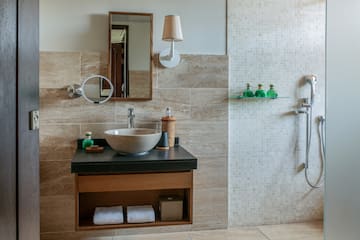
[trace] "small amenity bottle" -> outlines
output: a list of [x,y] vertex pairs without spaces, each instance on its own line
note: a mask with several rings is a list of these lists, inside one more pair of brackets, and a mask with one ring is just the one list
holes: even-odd
[[278,97],[278,93],[274,90],[274,85],[272,84],[270,84],[270,88],[267,92],[267,97],[270,98],[274,99]]
[[162,130],[163,132],[167,132],[168,136],[168,146],[170,147],[174,147],[175,143],[176,125],[176,118],[172,115],[170,107],[167,107],[166,109],[166,113],[164,117],[162,117]]
[[246,86],[247,86],[247,87],[245,91],[243,93],[243,97],[254,97],[254,93],[250,90],[250,85],[248,82]]
[[263,85],[262,84],[258,84],[258,88],[255,93],[255,97],[264,98],[266,97],[266,93],[262,88]]
[[88,147],[92,146],[93,144],[94,146],[94,142],[92,138],[91,139],[92,132],[86,132],[85,135],[85,137],[82,143],[82,148],[85,149]]

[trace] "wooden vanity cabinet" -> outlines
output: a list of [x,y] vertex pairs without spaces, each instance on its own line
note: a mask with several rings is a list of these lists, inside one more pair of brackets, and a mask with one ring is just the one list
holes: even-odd
[[[176,172],[144,173],[129,173],[101,175],[90,175],[76,174],[76,189],[75,193],[76,205],[75,213],[76,221],[76,230],[90,230],[120,228],[143,227],[188,224],[192,224],[193,192],[193,170],[188,171]],[[180,196],[183,200],[183,219],[180,221],[160,221],[159,216],[159,200],[161,196],[169,196],[171,195]],[[116,225],[93,225],[93,218],[94,211],[96,206],[114,206],[119,205],[123,206],[124,212],[124,223]],[[135,205],[152,205],[155,211],[156,221],[152,223],[128,224],[126,221],[126,207]]]

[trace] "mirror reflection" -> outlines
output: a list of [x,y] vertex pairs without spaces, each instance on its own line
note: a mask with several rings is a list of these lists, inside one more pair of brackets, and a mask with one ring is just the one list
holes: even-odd
[[82,85],[82,94],[84,98],[90,102],[99,104],[105,102],[110,99],[113,92],[113,88],[112,84],[109,80],[104,77],[99,75],[95,75],[85,80]]
[[153,18],[152,14],[142,13],[109,12],[109,75],[114,87],[114,92],[113,97],[123,99],[147,100],[151,99],[152,93],[152,74],[151,67],[152,45],[152,24]]

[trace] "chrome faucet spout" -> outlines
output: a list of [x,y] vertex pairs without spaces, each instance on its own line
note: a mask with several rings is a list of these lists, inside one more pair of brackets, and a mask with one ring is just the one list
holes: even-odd
[[128,128],[135,128],[135,117],[134,108],[129,108],[128,111]]

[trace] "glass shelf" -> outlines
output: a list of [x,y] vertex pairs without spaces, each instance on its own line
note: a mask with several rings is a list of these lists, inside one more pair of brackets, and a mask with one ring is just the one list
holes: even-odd
[[236,100],[268,100],[283,99],[287,99],[290,97],[279,97],[275,98],[265,97],[251,97],[235,96],[230,96],[229,99]]

